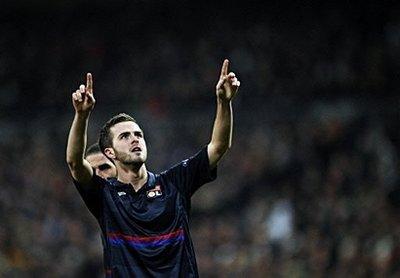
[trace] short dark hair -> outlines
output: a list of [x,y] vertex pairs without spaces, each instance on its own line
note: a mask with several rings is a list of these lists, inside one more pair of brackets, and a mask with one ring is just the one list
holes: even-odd
[[132,117],[124,113],[119,113],[107,121],[105,125],[101,128],[99,138],[99,145],[100,149],[103,153],[106,148],[112,147],[112,139],[110,131],[110,128],[116,124],[122,122],[131,121],[137,123],[135,119]]
[[98,143],[95,143],[91,145],[87,148],[85,156],[86,157],[90,155],[96,154],[98,153],[102,153],[101,149],[100,148]]

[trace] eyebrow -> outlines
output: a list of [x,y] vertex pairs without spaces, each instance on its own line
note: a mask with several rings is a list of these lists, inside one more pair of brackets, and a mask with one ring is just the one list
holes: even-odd
[[120,138],[125,135],[129,135],[130,132],[128,131],[124,132],[123,132],[118,135],[118,138]]
[[109,164],[105,163],[100,165],[97,167],[97,168],[102,171],[103,170],[111,168],[111,166]]
[[[122,136],[130,134],[130,131],[126,131],[121,133],[118,135],[118,138],[121,138]],[[143,137],[143,131],[139,130],[135,130],[137,131],[133,131],[133,134],[137,135],[138,134],[142,135]]]

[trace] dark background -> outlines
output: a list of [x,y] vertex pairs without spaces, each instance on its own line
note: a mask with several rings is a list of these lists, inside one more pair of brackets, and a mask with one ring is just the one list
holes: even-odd
[[65,161],[66,139],[74,113],[70,95],[85,79],[86,72],[92,72],[94,79],[96,106],[89,121],[89,143],[95,142],[99,128],[108,118],[119,112],[129,113],[137,119],[144,130],[149,150],[148,169],[160,171],[193,154],[209,141],[215,112],[215,87],[223,59],[228,58],[242,85],[233,105],[235,120],[233,146],[219,166],[219,179],[199,190],[193,199],[192,232],[201,277],[346,277],[395,277],[400,275],[399,173],[400,119],[399,115],[400,23],[400,6],[396,4],[372,2],[311,5],[280,1],[266,3],[250,1],[210,3],[206,1],[41,1],[0,1],[0,277],[87,277],[102,276],[102,253],[98,226],[84,206],[71,181]]

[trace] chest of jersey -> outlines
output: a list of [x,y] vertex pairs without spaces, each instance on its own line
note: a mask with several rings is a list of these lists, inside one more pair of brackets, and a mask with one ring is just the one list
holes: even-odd
[[177,225],[179,220],[179,202],[176,190],[171,190],[171,187],[164,184],[156,183],[152,186],[147,186],[141,189],[136,193],[131,186],[127,185],[114,187],[110,189],[107,200],[108,213],[112,224],[128,230],[134,230],[139,227],[147,232],[156,232],[168,230]]

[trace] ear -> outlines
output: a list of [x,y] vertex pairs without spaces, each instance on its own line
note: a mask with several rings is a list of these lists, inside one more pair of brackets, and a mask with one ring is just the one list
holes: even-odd
[[113,148],[106,148],[105,147],[104,152],[107,157],[108,158],[112,160],[114,160],[116,158],[115,155]]

